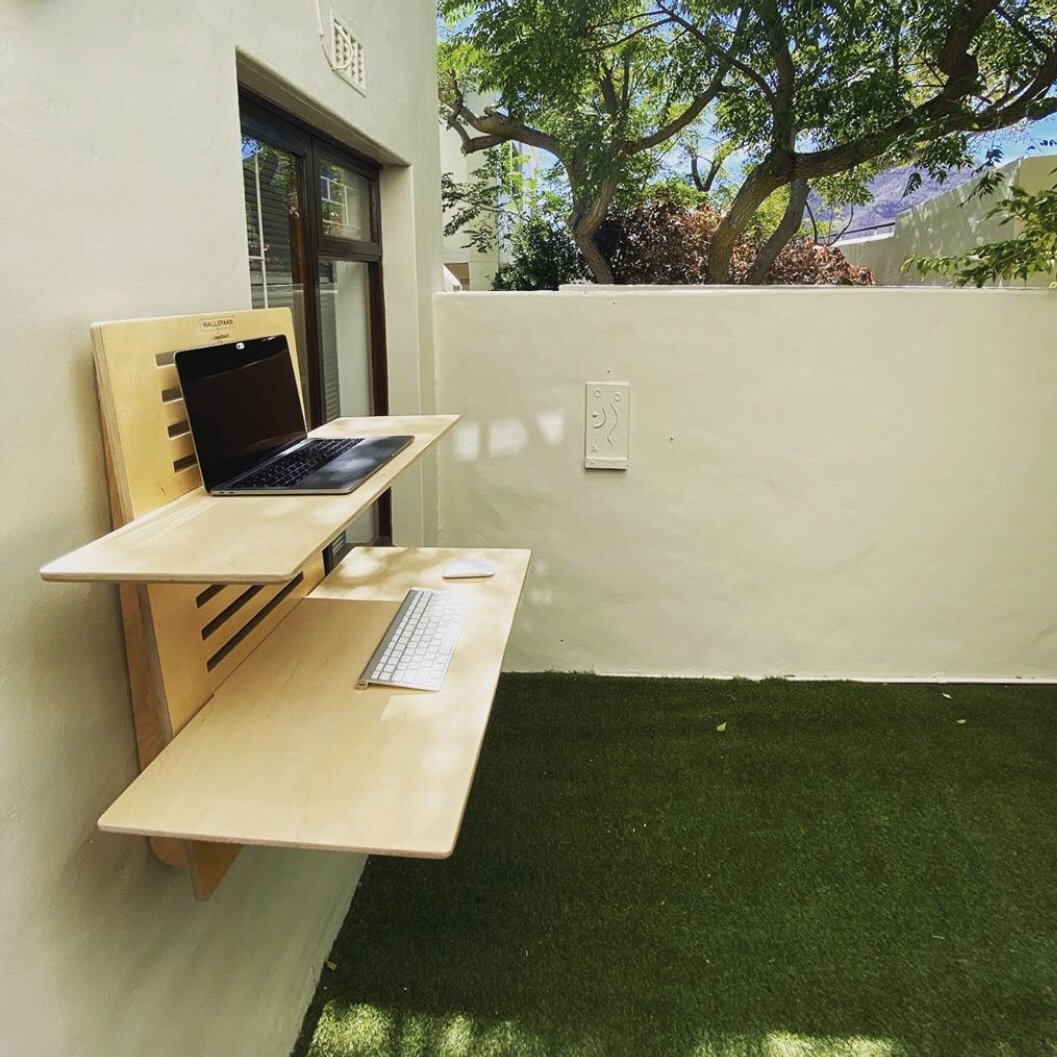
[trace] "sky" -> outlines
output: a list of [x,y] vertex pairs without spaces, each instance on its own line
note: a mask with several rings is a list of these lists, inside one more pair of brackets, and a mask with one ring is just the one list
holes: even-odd
[[[1034,123],[1027,128],[1012,128],[993,135],[993,142],[1002,149],[1005,160],[1011,160],[1029,153],[1057,153],[1057,114]],[[980,141],[979,147],[981,154],[985,152],[991,139],[989,137]],[[1048,146],[1043,144],[1045,140],[1054,141]]]

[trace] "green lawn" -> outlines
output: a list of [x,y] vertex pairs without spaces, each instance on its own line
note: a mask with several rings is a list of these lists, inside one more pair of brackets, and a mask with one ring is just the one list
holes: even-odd
[[693,681],[513,674],[503,677],[457,851],[448,862],[372,858],[322,979],[297,1052],[317,1057],[675,1057],[1055,1057],[1057,1048],[1057,687]]

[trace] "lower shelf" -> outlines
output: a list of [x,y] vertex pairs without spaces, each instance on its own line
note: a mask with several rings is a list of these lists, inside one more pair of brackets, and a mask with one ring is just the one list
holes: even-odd
[[[366,548],[358,549],[295,609],[219,688],[214,696],[99,820],[101,830],[204,841],[298,847],[441,858],[454,849],[500,671],[502,659],[527,570],[528,551]],[[471,606],[442,691],[435,693],[379,687],[356,689],[357,679],[409,586],[441,587],[466,594]],[[439,571],[450,559],[485,555],[500,568],[494,578],[444,582]]]

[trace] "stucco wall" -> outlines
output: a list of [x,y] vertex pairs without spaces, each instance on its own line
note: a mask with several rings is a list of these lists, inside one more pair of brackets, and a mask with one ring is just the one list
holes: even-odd
[[[838,246],[852,264],[872,269],[875,284],[886,286],[950,286],[950,276],[933,273],[923,279],[917,269],[901,270],[908,255],[942,256],[963,254],[978,245],[1015,237],[1022,228],[1018,220],[1003,225],[1000,217],[986,216],[1015,184],[1032,194],[1053,185],[1057,155],[1024,157],[999,168],[1000,183],[990,196],[973,195],[979,181],[974,179],[936,196],[898,215],[894,230],[886,234],[843,241]],[[1047,287],[1051,278],[1040,274],[1025,282],[1018,280],[998,285]]]
[[[1057,678],[1057,299],[1048,291],[728,289],[719,290],[437,295],[438,404],[464,416],[440,463],[442,543],[531,546],[534,562],[506,660],[510,668],[697,675],[974,679]],[[608,379],[631,383],[630,469],[584,470],[584,382]]]
[[[431,291],[440,287],[440,257],[433,6],[428,0],[336,0],[335,5],[367,46],[368,94],[362,97],[330,71],[320,51],[314,0],[191,0],[180,4],[34,3],[0,0],[5,59],[0,71],[4,158],[0,195],[4,253],[0,409],[4,445],[0,708],[0,1053],[50,1057],[286,1057],[324,955],[354,889],[362,863],[356,857],[266,849],[246,850],[210,903],[195,904],[185,876],[153,861],[143,840],[97,833],[94,821],[136,773],[135,755],[115,589],[43,584],[38,566],[107,530],[108,516],[88,331],[94,320],[250,307],[237,100],[237,62],[249,78],[387,163],[382,189],[394,410],[432,409]],[[395,511],[401,539],[429,536],[433,486],[427,476],[402,488]]]

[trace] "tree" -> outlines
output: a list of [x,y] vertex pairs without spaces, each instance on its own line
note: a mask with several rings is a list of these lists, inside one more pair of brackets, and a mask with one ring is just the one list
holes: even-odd
[[[450,125],[460,131],[467,153],[513,138],[552,152],[565,169],[572,189],[571,230],[598,281],[612,281],[612,269],[596,237],[619,191],[657,166],[658,150],[701,119],[711,121],[726,150],[745,159],[733,194],[711,242],[707,273],[713,282],[730,282],[735,247],[762,205],[780,189],[789,194],[785,215],[744,278],[761,282],[787,241],[799,231],[810,187],[841,179],[852,191],[880,166],[914,163],[934,174],[969,162],[971,137],[1057,112],[1057,0],[731,0],[441,0],[441,9],[450,19],[462,19],[441,51],[443,98]],[[466,85],[496,93],[498,104],[477,114],[465,105]]]
[[[1018,220],[1022,229],[1015,237],[982,245],[962,255],[909,257],[903,268],[916,267],[923,278],[933,272],[953,276],[956,285],[981,287],[986,283],[1002,280],[1027,279],[1040,274],[1052,277],[1051,287],[1057,288],[1057,185],[1031,195],[1019,186],[1012,187],[1008,196],[999,201],[986,216],[990,218],[1000,216],[1003,224]],[[990,192],[985,184],[985,194]]]
[[561,285],[589,281],[591,276],[584,259],[565,224],[551,217],[539,216],[530,219],[515,229],[510,242],[510,261],[500,266],[493,281],[493,289],[499,291],[557,290]]
[[[715,104],[731,68],[730,59],[698,49],[684,32],[654,30],[649,20],[641,25],[641,0],[471,0],[440,0],[440,11],[453,24],[465,21],[441,46],[441,98],[449,123],[462,137],[464,153],[488,149],[504,141],[515,141],[547,151],[556,157],[566,173],[571,191],[569,229],[598,282],[612,282],[609,263],[595,237],[620,188],[647,179],[658,163],[656,152]],[[747,11],[733,22],[719,15],[705,20],[711,32],[737,52],[749,18]],[[469,89],[497,94],[501,105],[476,112],[466,103]]]

